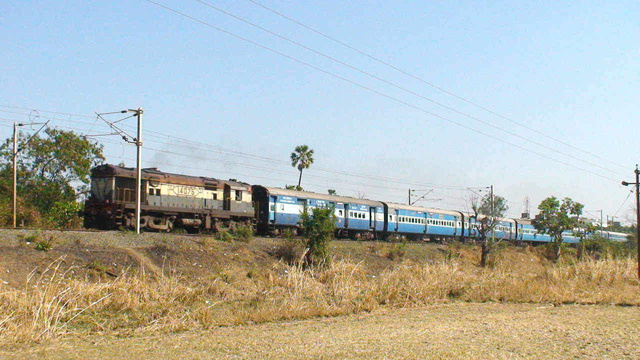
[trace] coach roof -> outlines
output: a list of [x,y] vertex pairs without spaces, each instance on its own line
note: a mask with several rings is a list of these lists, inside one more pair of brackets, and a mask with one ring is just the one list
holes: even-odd
[[378,207],[382,207],[383,203],[381,202],[364,199],[334,195],[323,194],[311,192],[284,189],[272,187],[268,187],[260,186],[265,189],[272,195],[276,195],[289,196],[299,198],[307,198],[330,201],[335,202],[359,204],[373,206]]
[[457,216],[461,216],[461,213],[457,211],[444,210],[440,209],[427,208],[419,206],[409,205],[396,203],[384,202],[388,205],[389,209],[397,209],[413,211],[421,212],[426,213],[433,213],[450,215]]

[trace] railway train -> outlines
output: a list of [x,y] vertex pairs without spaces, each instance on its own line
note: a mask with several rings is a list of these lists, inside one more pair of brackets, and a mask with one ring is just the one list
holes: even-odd
[[[440,240],[450,238],[466,239],[478,237],[478,224],[472,215],[464,212],[438,209],[387,202],[248,184],[234,179],[227,180],[166,173],[154,168],[142,169],[141,190],[141,228],[167,232],[176,227],[184,228],[187,232],[214,231],[229,228],[241,223],[254,225],[260,234],[277,233],[284,229],[297,229],[303,208],[332,207],[335,213],[337,236],[353,238],[386,238],[394,236],[416,240]],[[125,227],[132,228],[135,224],[135,169],[107,164],[92,168],[90,196],[85,204],[84,224],[87,228],[110,229]],[[538,233],[529,219],[516,219],[502,218],[494,229],[494,237],[501,239],[534,243],[551,241],[549,235]],[[603,231],[601,235],[615,241],[626,241],[627,234]],[[564,242],[573,243],[580,241],[571,231],[564,234]]]

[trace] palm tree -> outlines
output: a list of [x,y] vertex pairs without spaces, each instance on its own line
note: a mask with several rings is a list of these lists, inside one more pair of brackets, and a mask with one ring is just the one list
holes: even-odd
[[302,173],[303,169],[307,169],[312,164],[314,160],[313,158],[314,150],[311,149],[306,145],[295,146],[294,152],[291,153],[291,163],[293,167],[297,167],[300,172],[298,187],[299,188],[301,183]]

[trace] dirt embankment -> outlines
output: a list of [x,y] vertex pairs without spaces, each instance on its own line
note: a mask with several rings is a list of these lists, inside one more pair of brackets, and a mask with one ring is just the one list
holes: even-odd
[[[261,272],[269,270],[284,262],[294,261],[301,250],[301,242],[286,245],[287,240],[276,238],[255,238],[248,242],[230,242],[218,241],[210,236],[194,236],[152,233],[145,233],[139,236],[130,232],[75,232],[14,230],[0,230],[0,282],[18,288],[24,286],[30,277],[36,277],[57,260],[62,260],[60,270],[72,277],[98,281],[116,277],[125,272],[143,272],[155,275],[179,275],[185,279],[201,279],[220,272],[229,271]],[[378,242],[334,241],[331,246],[331,252],[335,260],[347,259],[365,268],[367,272],[375,275],[406,259],[417,261],[435,261],[447,256],[448,246],[437,244],[423,244],[415,243],[394,245]],[[40,242],[50,243],[49,250],[37,250]],[[466,256],[473,258],[474,254],[467,252]]]

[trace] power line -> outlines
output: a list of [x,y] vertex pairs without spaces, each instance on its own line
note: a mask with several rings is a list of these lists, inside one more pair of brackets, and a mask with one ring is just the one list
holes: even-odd
[[615,218],[620,210],[621,210],[624,205],[634,191],[632,189],[627,196],[618,209],[613,216]]
[[467,99],[424,79],[383,60],[358,49],[339,40],[290,17],[285,15],[254,0],[247,0],[252,3],[266,10],[290,21],[304,28],[360,54],[376,62],[386,66],[405,75],[421,82],[437,90],[473,106],[533,132],[537,134],[561,144],[599,159],[626,169],[628,167],[603,158],[593,153],[570,144],[519,122],[501,114],[496,111]]
[[[251,159],[289,165],[290,163],[287,161],[246,153],[235,150],[229,150],[209,144],[175,136],[151,130],[147,130],[147,138],[164,139],[169,141],[174,140],[178,140],[183,146],[188,143],[212,149],[222,154],[226,154]],[[381,181],[425,187],[455,190],[463,190],[467,188],[459,187],[436,184],[431,184],[419,183],[414,181],[385,177],[366,175],[331,169],[315,166],[312,170],[327,172],[335,174],[359,178],[370,179]],[[50,113],[95,119],[95,116],[90,116],[52,111],[38,109],[36,110],[45,113]],[[85,125],[91,125],[88,122],[76,121],[52,117],[46,117],[50,119]],[[125,125],[125,127],[135,128],[134,125]],[[96,126],[103,126],[109,128],[104,124],[99,124]],[[27,108],[19,108],[23,110],[32,110]],[[27,116],[27,114],[19,113],[15,113]],[[147,141],[161,143],[152,140]],[[80,130],[87,131],[85,128]],[[17,108],[19,107],[8,107],[10,108]],[[72,130],[75,128],[67,128]],[[9,106],[0,106],[1,107],[7,107]]]
[[[237,166],[254,170],[261,171],[273,172],[273,168],[253,165],[245,163],[239,163],[232,161],[227,161],[206,156],[201,156],[180,152],[161,149],[150,147],[146,147],[146,149],[155,153],[163,153],[178,156],[182,156],[187,158],[203,160],[207,162],[218,163],[225,165]],[[404,192],[406,188],[398,188],[351,181],[344,179],[326,177],[312,174],[307,174],[307,178],[313,178],[321,180],[332,181],[332,187],[336,182],[341,183],[352,184],[358,186],[364,186],[368,188],[377,188],[392,191],[400,191]],[[81,128],[57,125],[51,127],[62,129],[81,131],[87,130]],[[298,175],[293,172],[285,171],[281,170],[280,173],[293,176]],[[106,140],[105,138],[102,142],[114,144],[120,144],[120,142]],[[238,175],[260,177],[255,175],[240,174]],[[274,179],[270,179],[286,182],[284,179]],[[179,166],[174,164],[170,164],[170,166]],[[191,167],[195,169],[201,169],[197,167]],[[379,180],[375,178],[371,178],[374,180]],[[144,161],[148,163],[152,161]],[[231,173],[235,175],[239,173]],[[452,190],[453,188],[448,189]]]
[[301,60],[289,55],[241,36],[179,11],[159,3],[152,0],[143,0],[150,3],[186,18],[243,41],[313,69],[373,93],[424,113],[454,124],[458,126],[480,134],[500,142],[508,144],[514,147],[531,153],[566,166],[583,171],[591,174],[617,183],[618,180],[606,176],[572,164],[562,161],[556,159],[541,153],[527,148],[482,131],[473,128],[458,121],[450,119],[417,106],[382,92],[356,82]]
[[[312,48],[285,36],[272,31],[236,15],[201,0],[194,0],[197,2],[217,11],[283,40],[351,69],[365,75],[434,104],[497,130],[559,154],[580,162],[614,173],[617,171],[612,170],[591,162],[584,160],[570,154],[565,153],[537,141],[530,139],[491,123],[444,104],[390,81],[376,75],[363,70],[346,62]],[[622,175],[620,172],[616,174]]]

